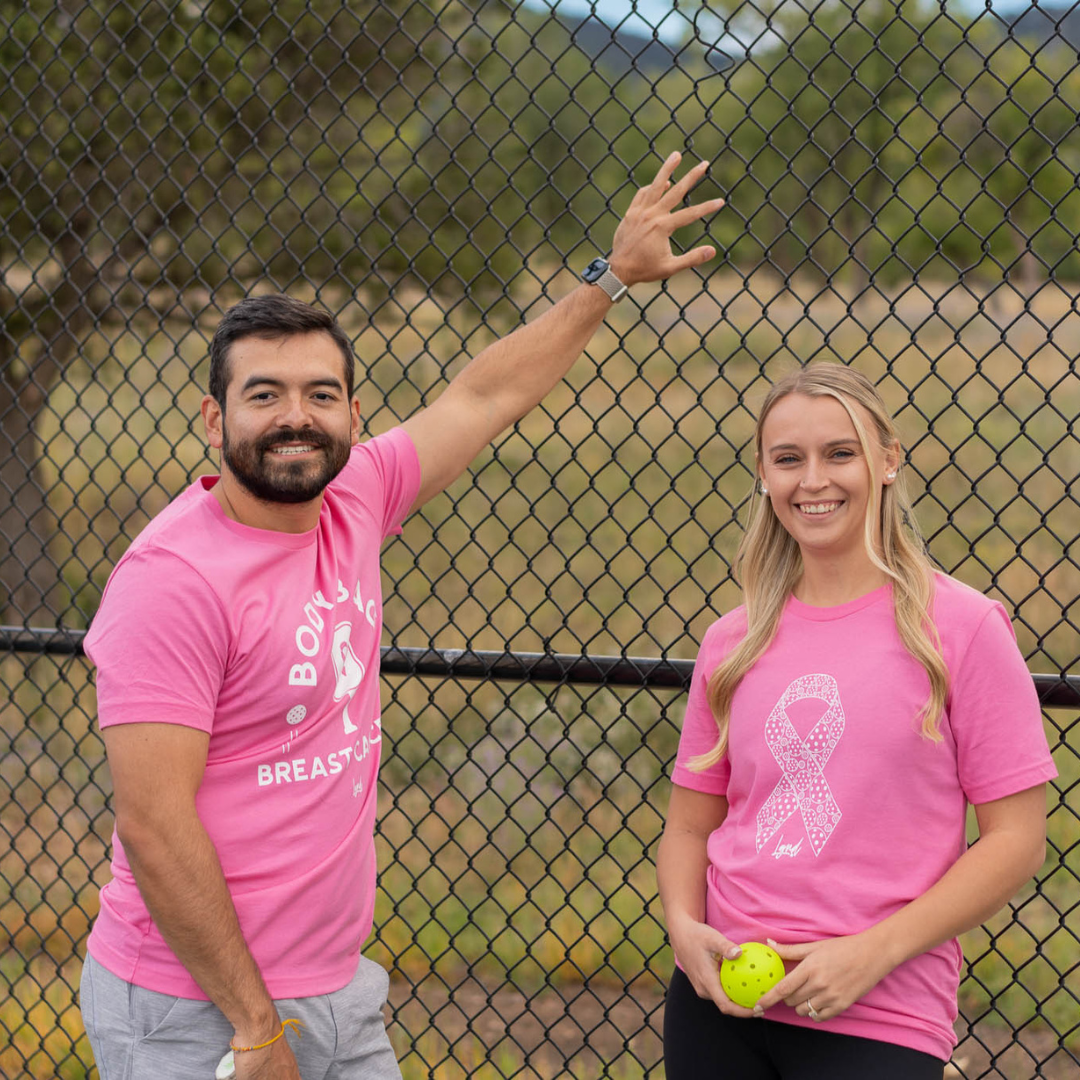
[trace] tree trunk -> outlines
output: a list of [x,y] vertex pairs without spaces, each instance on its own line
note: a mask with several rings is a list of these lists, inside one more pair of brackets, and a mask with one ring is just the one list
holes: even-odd
[[49,506],[39,466],[41,458],[34,429],[34,420],[44,396],[42,392],[15,394],[6,383],[0,382],[0,590],[0,621],[7,625],[56,626],[62,613],[63,599],[58,567],[49,559],[48,546],[59,524]]

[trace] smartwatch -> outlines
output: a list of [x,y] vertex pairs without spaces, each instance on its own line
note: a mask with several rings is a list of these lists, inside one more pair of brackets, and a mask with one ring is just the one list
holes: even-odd
[[598,285],[608,296],[612,302],[618,302],[626,295],[628,288],[611,270],[608,262],[605,258],[599,257],[591,261],[582,273],[582,279],[588,283]]

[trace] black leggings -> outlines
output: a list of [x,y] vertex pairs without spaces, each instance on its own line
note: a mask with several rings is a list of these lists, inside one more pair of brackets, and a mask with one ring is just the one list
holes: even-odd
[[868,1080],[942,1080],[945,1062],[929,1054],[882,1041],[762,1019],[739,1019],[722,1014],[711,1000],[699,998],[687,976],[677,967],[667,993],[664,1021],[664,1057],[667,1080]]

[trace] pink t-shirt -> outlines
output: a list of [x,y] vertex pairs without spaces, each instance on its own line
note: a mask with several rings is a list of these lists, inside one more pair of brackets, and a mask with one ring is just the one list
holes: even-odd
[[[929,690],[925,671],[902,646],[895,624],[889,585],[836,608],[815,608],[789,598],[774,642],[746,675],[734,694],[728,752],[718,764],[703,772],[691,772],[686,763],[714,745],[718,731],[706,699],[706,682],[718,663],[746,633],[745,608],[736,609],[709,627],[695,667],[673,781],[686,788],[727,797],[728,817],[708,840],[707,922],[736,942],[773,940],[797,943],[859,932],[887,917],[931,887],[965,850],[966,805],[994,801],[1055,777],[1034,688],[1003,607],[946,575],[937,575],[933,613],[952,680],[939,744],[923,738],[916,718]],[[963,959],[955,938],[901,965],[838,1017],[820,1024],[824,1029],[908,1046],[947,1060],[955,1044],[956,993]],[[767,1012],[768,1018],[804,1026],[817,1026],[782,1003]]]
[[[371,930],[375,888],[374,820],[381,737],[379,655],[382,620],[379,551],[382,540],[399,529],[420,487],[420,469],[414,445],[401,428],[353,448],[348,464],[327,488],[317,527],[298,535],[252,528],[227,519],[211,491],[217,477],[200,478],[146,527],[115,567],[85,643],[95,665],[100,725],[142,722],[181,724],[210,733],[207,765],[197,797],[197,811],[217,850],[246,940],[274,998],[324,994],[345,986],[355,971],[361,945]],[[114,832],[113,879],[101,889],[101,906],[87,948],[110,971],[133,984],[170,995],[205,999],[205,995],[163,940],[146,909],[121,844]]]

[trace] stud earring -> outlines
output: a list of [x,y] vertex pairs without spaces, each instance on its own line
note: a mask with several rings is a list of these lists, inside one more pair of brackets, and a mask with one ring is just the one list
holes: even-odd
[[897,475],[896,471],[893,471],[886,473],[886,479],[890,480],[890,481],[895,479]]
[[762,495],[767,495],[768,491],[767,487],[763,484],[760,484],[760,490]]

